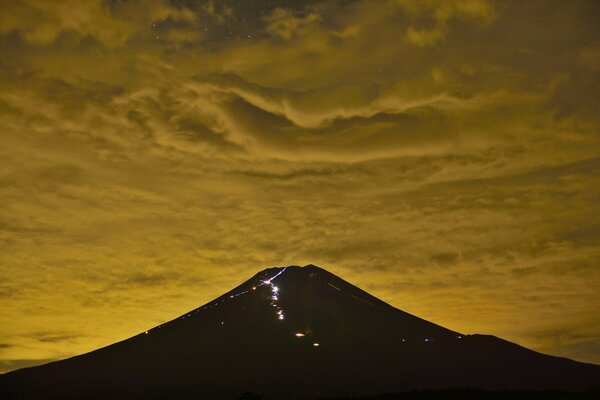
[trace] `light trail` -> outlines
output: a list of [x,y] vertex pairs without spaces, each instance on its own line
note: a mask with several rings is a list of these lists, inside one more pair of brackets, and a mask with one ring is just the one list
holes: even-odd
[[279,299],[278,292],[279,292],[279,288],[273,284],[273,280],[285,272],[288,267],[284,267],[282,270],[272,277],[266,280],[261,281],[260,286],[264,285],[268,285],[272,291],[271,300],[271,306],[275,307],[276,311],[276,315],[278,320],[284,320],[285,318],[283,310],[277,303]]
[[338,291],[340,291],[342,290],[338,287],[328,282],[327,283],[327,284]]
[[280,271],[276,274],[276,275],[269,279],[265,281],[262,281],[260,285],[267,284],[273,286],[271,287],[275,287],[275,292],[276,291],[278,290],[275,286],[271,284],[271,282],[284,272],[289,267],[285,267]]

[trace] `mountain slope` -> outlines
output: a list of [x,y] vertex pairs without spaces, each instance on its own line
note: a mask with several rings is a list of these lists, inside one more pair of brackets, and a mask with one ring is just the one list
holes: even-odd
[[449,330],[396,309],[321,268],[311,265],[304,267],[270,268],[259,273],[246,282],[213,301],[174,320],[126,340],[81,356],[4,375],[0,381],[0,393],[17,398],[70,398],[120,398],[205,398],[234,399],[242,392],[251,390],[273,398],[295,398],[352,394],[372,394],[414,389],[475,388],[490,389],[550,389],[585,390],[598,387],[600,380],[600,367],[540,354],[491,336],[465,335]]

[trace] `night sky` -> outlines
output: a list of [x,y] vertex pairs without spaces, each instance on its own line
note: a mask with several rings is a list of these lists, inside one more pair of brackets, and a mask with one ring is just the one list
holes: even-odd
[[600,27],[599,1],[373,0],[272,1],[0,0],[0,372],[76,355],[135,335],[203,304],[267,267],[311,263],[321,266],[399,308],[459,332],[492,334],[547,353],[600,364]]

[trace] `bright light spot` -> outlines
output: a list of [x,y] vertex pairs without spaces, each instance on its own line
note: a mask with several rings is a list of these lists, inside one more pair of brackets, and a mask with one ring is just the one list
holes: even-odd
[[276,293],[276,291],[277,293],[279,289],[277,288],[279,287],[274,286],[272,287],[272,291]]
[[321,345],[318,343],[313,343],[313,347],[318,347]]
[[302,333],[295,333],[295,336],[298,337],[303,337],[306,335]]
[[458,339],[462,339],[462,336],[457,336]]
[[224,325],[224,323],[225,322],[221,321],[221,325]]
[[148,334],[150,332],[146,331],[145,330],[145,334]]
[[256,290],[256,287],[252,287],[252,290]]
[[283,314],[279,314],[279,320],[283,320],[284,319],[284,315]]
[[429,342],[431,340],[427,338],[424,339],[425,342]]

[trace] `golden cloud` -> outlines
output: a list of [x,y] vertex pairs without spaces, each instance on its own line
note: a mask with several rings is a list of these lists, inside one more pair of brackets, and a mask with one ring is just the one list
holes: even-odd
[[0,34],[16,32],[27,42],[36,45],[47,45],[55,42],[60,35],[76,34],[80,41],[90,37],[103,45],[111,48],[123,46],[131,36],[148,29],[152,23],[171,19],[175,21],[195,21],[196,15],[192,11],[186,8],[179,9],[168,5],[167,1],[148,2],[140,1],[135,1],[123,3],[108,3],[101,0],[85,1],[64,0],[50,2],[33,0],[14,2],[6,2],[0,21]]
[[317,13],[311,12],[303,16],[296,16],[290,9],[276,8],[271,15],[265,17],[266,25],[265,30],[270,33],[283,39],[288,40],[297,35],[301,35],[310,29],[312,26],[322,22],[322,18]]

